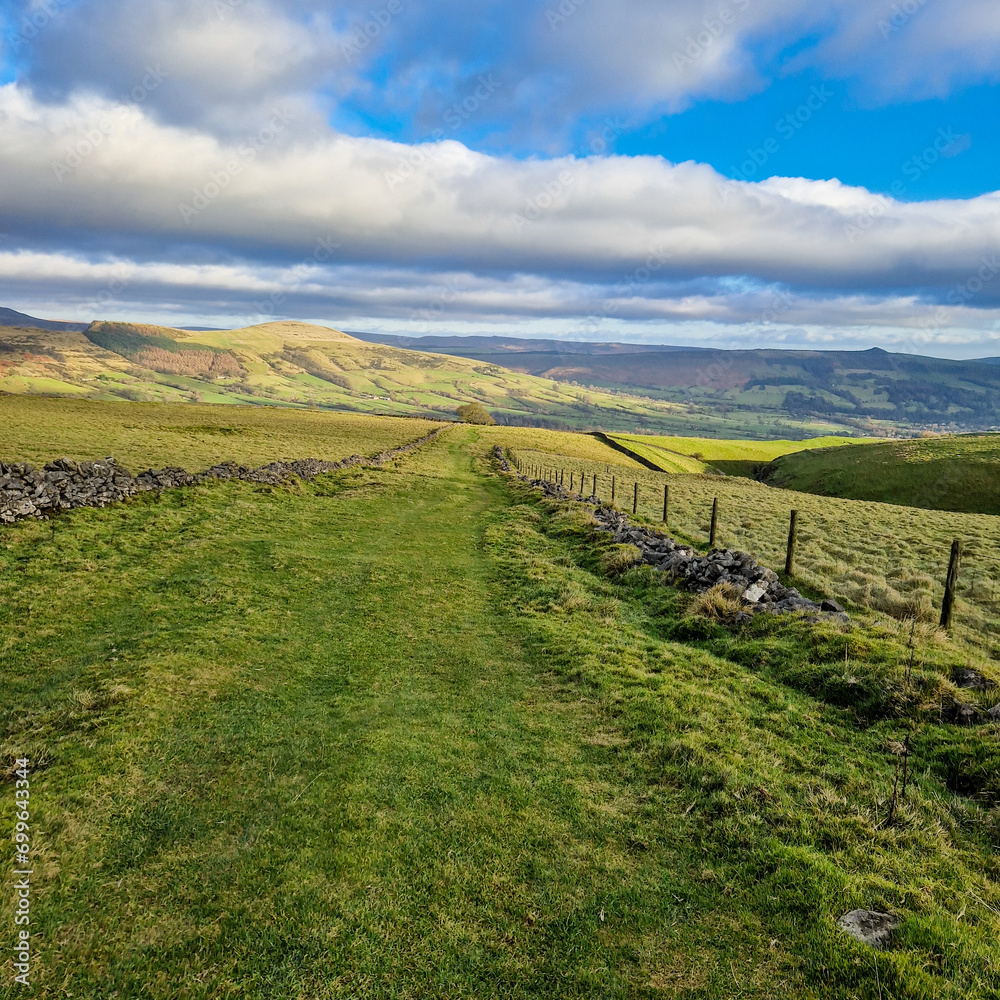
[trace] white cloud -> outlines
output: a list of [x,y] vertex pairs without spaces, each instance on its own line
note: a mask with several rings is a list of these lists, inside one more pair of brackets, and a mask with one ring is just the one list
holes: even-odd
[[[577,121],[625,111],[639,123],[702,98],[741,99],[763,87],[775,75],[809,67],[856,81],[861,99],[878,102],[911,96],[940,96],[965,83],[996,80],[1000,71],[1000,8],[994,0],[768,0],[552,0],[486,0],[474,6],[460,0],[376,0],[101,0],[81,0],[62,8],[32,40],[23,78],[48,98],[61,100],[79,90],[113,97],[128,92],[150,67],[161,66],[170,79],[149,101],[165,121],[208,126],[219,134],[231,134],[273,102],[295,100],[326,113],[347,98],[389,122],[434,114],[463,96],[477,73],[490,68],[503,80],[503,87],[479,112],[480,120],[498,123],[505,134],[564,143]],[[358,31],[366,46],[353,50],[343,48]]]
[[[316,239],[327,235],[341,243],[337,259],[354,262],[529,272],[613,280],[654,256],[657,272],[674,276],[739,276],[806,287],[922,290],[944,295],[952,283],[972,277],[996,252],[1000,228],[1000,193],[963,201],[901,203],[837,183],[775,178],[757,184],[724,180],[708,166],[641,156],[516,162],[477,154],[454,142],[416,146],[336,135],[303,141],[291,135],[280,107],[255,130],[227,142],[203,131],[160,125],[138,108],[119,108],[92,98],[76,100],[68,109],[41,105],[13,83],[0,89],[0,211],[15,236],[103,240],[113,248],[127,238],[162,245],[198,244],[261,259],[307,253]],[[982,294],[996,298],[992,284]]]

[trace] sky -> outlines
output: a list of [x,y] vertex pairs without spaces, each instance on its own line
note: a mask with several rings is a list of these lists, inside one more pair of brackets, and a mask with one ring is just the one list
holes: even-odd
[[993,0],[495,0],[366,0],[0,0],[0,304],[48,318],[133,320],[179,326],[241,326],[276,319],[300,319],[349,330],[419,335],[474,334],[737,347],[891,350],[956,358],[1000,355],[1000,4]]

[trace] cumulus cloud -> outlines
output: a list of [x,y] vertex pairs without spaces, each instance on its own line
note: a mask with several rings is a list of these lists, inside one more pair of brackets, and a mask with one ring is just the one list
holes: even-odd
[[72,6],[47,0],[53,14],[26,40],[22,54],[21,79],[30,83],[41,98],[61,103],[83,93],[110,99],[126,99],[153,73],[162,85],[146,91],[143,101],[165,121],[206,126],[224,134],[240,127],[261,108],[278,101],[304,100],[314,88],[344,73],[343,38],[321,11],[296,17],[285,7],[255,0],[144,0],[143,4],[119,0],[84,0]]
[[[634,339],[827,347],[880,343],[901,349],[992,353],[998,332],[1000,261],[981,247],[996,240],[997,198],[903,207],[833,183],[773,180],[757,186],[724,181],[705,168],[648,160],[556,164],[566,190],[531,222],[521,202],[553,165],[502,162],[449,147],[420,165],[434,168],[390,192],[382,168],[398,169],[408,147],[339,138],[323,167],[323,150],[310,149],[318,170],[292,191],[281,186],[290,162],[303,163],[306,152],[289,147],[273,163],[253,163],[223,191],[202,211],[200,228],[189,233],[175,211],[187,193],[172,186],[183,161],[199,175],[198,151],[210,163],[231,153],[211,139],[154,126],[131,108],[122,113],[123,146],[74,174],[77,192],[61,204],[44,162],[20,162],[17,187],[0,189],[0,210],[19,227],[8,241],[49,246],[0,252],[0,274],[13,305],[48,304],[51,313],[79,317],[156,318],[172,323],[242,324],[289,316],[349,327],[373,323],[414,334],[502,325],[503,331],[600,339]],[[0,152],[2,177],[12,176],[17,150],[37,151],[46,133],[58,149],[71,125],[27,101],[21,110],[31,134]],[[860,265],[845,230],[873,205],[886,206]],[[24,198],[28,176],[47,177],[31,199]],[[830,266],[840,262],[840,283],[829,281]],[[495,241],[484,249],[481,233],[492,229]],[[114,249],[131,232],[130,252]],[[57,249],[72,240],[81,251]],[[375,226],[361,239],[365,220]],[[75,204],[77,215],[60,219]],[[179,142],[171,160],[161,160]]]
[[[430,134],[448,108],[466,97],[482,72],[493,72],[503,84],[477,112],[475,126],[542,149],[545,142],[566,146],[575,126],[609,113],[627,114],[635,125],[703,98],[742,99],[778,74],[810,67],[860,82],[859,94],[868,101],[947,94],[957,84],[996,80],[1000,69],[1000,9],[993,0],[839,0],[817,5],[809,0],[567,0],[486,0],[473,6],[457,0],[150,0],[140,4],[123,0],[43,0],[55,12],[26,44],[13,46],[21,78],[47,99],[62,100],[78,90],[113,97],[129,92],[151,67],[161,66],[169,80],[149,104],[170,123],[206,125],[223,134],[268,103],[296,98],[351,121],[409,123],[414,135]],[[16,38],[20,20],[40,6],[36,0],[21,0],[7,33]]]
[[[419,120],[430,135],[444,108],[491,80],[476,117],[514,134],[551,136],[565,150],[564,122],[597,121],[595,152],[611,149],[625,125],[614,112],[626,106],[645,116],[679,110],[700,97],[735,99],[765,85],[769,75],[810,66],[861,80],[871,100],[946,93],[956,83],[995,78],[1000,62],[1000,8],[991,0],[806,3],[802,0],[548,0],[487,0],[474,9],[456,0],[379,0],[363,3],[280,0],[25,1],[5,29],[19,81],[0,87],[0,216],[5,235],[0,272],[12,294],[56,305],[75,293],[86,302],[233,318],[268,313],[303,317],[372,316],[397,324],[545,323],[592,338],[650,324],[753,338],[758,330],[825,343],[832,337],[926,337],[949,343],[996,335],[1000,300],[1000,193],[967,200],[906,203],[837,182],[778,177],[758,183],[725,180],[708,166],[646,157],[556,155],[529,159],[487,155],[451,139],[412,145],[329,128],[326,113]],[[53,10],[29,36],[19,16]]]
[[[994,259],[1000,227],[1000,194],[963,201],[899,202],[836,182],[773,178],[758,184],[725,180],[707,166],[645,157],[562,158],[527,162],[485,156],[452,141],[416,146],[334,134],[302,142],[290,133],[280,108],[255,130],[229,141],[197,130],[160,124],[139,108],[82,98],[66,108],[39,104],[21,86],[0,87],[0,209],[9,232],[25,241],[79,239],[119,246],[130,240],[161,246],[196,245],[267,260],[304,254],[321,235],[338,241],[338,261],[541,274],[609,281],[652,260],[658,273],[678,278],[736,276],[812,289],[909,290],[944,300],[954,283],[965,281]],[[988,287],[979,301],[994,301],[1000,288]]]

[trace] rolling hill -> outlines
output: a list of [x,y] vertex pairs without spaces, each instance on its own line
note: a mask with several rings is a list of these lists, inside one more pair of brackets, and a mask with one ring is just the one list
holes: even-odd
[[[190,331],[139,324],[95,322],[81,332],[16,326],[0,328],[0,392],[157,402],[199,402],[324,408],[364,413],[452,419],[459,404],[482,402],[500,423],[566,429],[602,428],[624,430],[653,426],[664,432],[680,432],[694,421],[687,407],[630,393],[584,389],[476,361],[367,343],[333,329],[283,321],[230,331]],[[697,414],[694,422],[711,430],[722,430],[724,422],[709,414]]]
[[51,331],[60,331],[81,332],[86,329],[87,324],[39,319],[11,309],[0,307],[0,327],[6,326],[25,327]]
[[1000,515],[1000,434],[984,435],[966,435],[853,445],[799,452],[779,457],[763,470],[761,478],[771,485],[809,493],[859,500],[878,501],[934,510]]
[[745,422],[741,436],[775,436],[764,430],[778,417],[825,421],[874,433],[890,424],[905,429],[965,430],[990,429],[1000,425],[1000,372],[995,359],[955,361],[886,352],[879,348],[863,351],[722,350],[651,345],[593,344],[509,338],[449,337],[398,338],[364,335],[416,349],[455,353],[549,379],[647,393],[662,399],[696,403]]

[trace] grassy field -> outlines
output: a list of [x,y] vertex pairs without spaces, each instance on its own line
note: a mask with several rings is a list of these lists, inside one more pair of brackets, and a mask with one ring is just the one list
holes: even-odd
[[[579,511],[546,503],[484,460],[500,431],[459,426],[386,469],[354,468],[285,488],[213,483],[0,530],[0,670],[4,760],[32,758],[34,996],[92,998],[606,997],[991,1000],[1000,986],[999,760],[994,731],[939,725],[923,702],[947,694],[952,664],[976,664],[996,676],[976,646],[919,628],[919,662],[905,684],[906,629],[865,614],[848,631],[789,620],[761,620],[741,635],[689,614],[690,599],[639,568],[609,576],[610,545]],[[898,912],[903,919],[893,950],[876,955],[837,932],[835,917],[859,905]],[[676,476],[679,520],[696,536],[705,494],[680,492],[733,484],[788,498],[778,490],[716,477]],[[577,439],[573,466],[641,479],[651,498],[665,477],[605,461],[594,439]],[[913,780],[892,824],[887,820],[898,744],[909,733],[915,748]],[[108,429],[82,411],[74,439],[91,455]],[[12,786],[2,784],[0,824],[12,830]],[[159,441],[165,461],[180,461],[185,441]],[[0,894],[0,925],[12,926],[10,891]],[[370,432],[358,424],[355,452],[366,452]],[[0,863],[11,866],[11,841],[3,837]]]
[[77,461],[112,456],[132,471],[176,465],[195,472],[225,459],[256,466],[275,460],[310,457],[336,461],[354,454],[370,455],[415,440],[442,424],[427,420],[235,406],[221,407],[205,404],[153,404],[56,399],[42,397],[0,396],[0,461],[26,461],[39,465],[63,455]]
[[728,474],[750,476],[761,464],[771,462],[782,456],[814,449],[829,449],[866,441],[867,439],[827,436],[798,440],[774,440],[764,441],[687,437],[673,437],[613,434],[612,439],[652,462],[666,472],[678,472],[701,473],[713,468]]
[[596,472],[599,496],[611,499],[611,475],[615,475],[618,505],[631,511],[634,483],[640,483],[640,514],[658,523],[662,517],[663,487],[670,484],[670,530],[700,547],[707,545],[712,500],[720,499],[720,545],[752,552],[769,566],[783,568],[790,510],[800,511],[796,583],[820,594],[847,601],[856,606],[899,619],[914,616],[931,622],[940,608],[951,542],[956,536],[964,541],[958,635],[988,654],[1000,648],[1000,517],[949,513],[799,493],[735,477],[712,475],[663,475],[651,471],[582,460],[569,463],[561,454],[525,449],[517,453],[528,463],[554,469],[566,468],[566,485],[572,470],[576,486],[585,474],[589,493]]
[[811,493],[867,500],[877,500],[916,507],[974,513],[1000,514],[1000,434],[985,434],[921,439],[860,445],[816,452],[788,455],[775,461],[767,471],[768,481],[776,485]]

